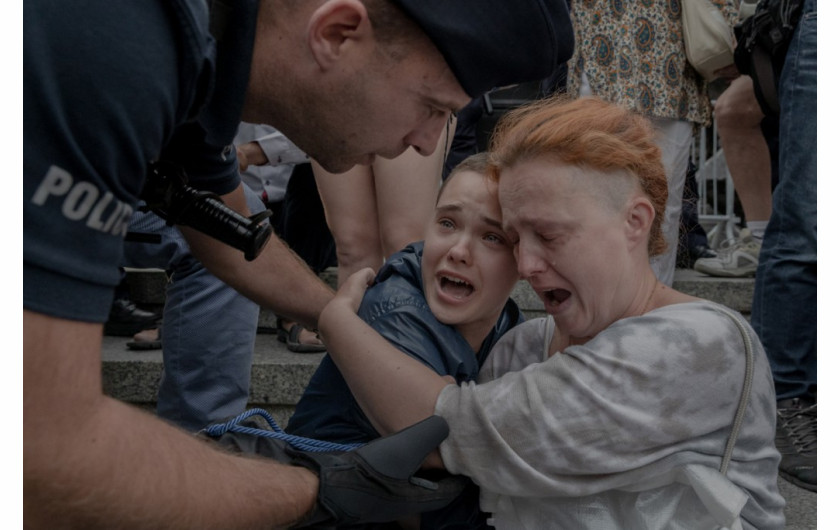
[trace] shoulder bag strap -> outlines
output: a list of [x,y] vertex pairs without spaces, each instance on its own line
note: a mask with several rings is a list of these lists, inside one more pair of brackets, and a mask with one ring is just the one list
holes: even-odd
[[732,428],[727,443],[722,463],[720,469],[721,474],[725,476],[727,472],[732,455],[745,415],[753,380],[754,370],[754,350],[752,341],[748,330],[744,322],[728,311],[721,311],[733,321],[740,332],[744,342],[746,357],[746,364],[744,378],[744,383],[738,407],[733,421]]

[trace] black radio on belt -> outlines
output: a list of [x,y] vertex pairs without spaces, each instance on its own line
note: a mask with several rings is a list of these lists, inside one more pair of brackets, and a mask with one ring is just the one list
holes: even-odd
[[150,164],[144,188],[141,197],[146,203],[140,210],[153,212],[166,220],[168,225],[176,224],[189,226],[244,252],[246,260],[250,261],[255,259],[266,245],[272,233],[272,226],[265,220],[273,213],[269,209],[248,218],[227,207],[219,196],[210,192],[196,190],[188,185],[186,174],[180,166],[166,161],[157,161]]

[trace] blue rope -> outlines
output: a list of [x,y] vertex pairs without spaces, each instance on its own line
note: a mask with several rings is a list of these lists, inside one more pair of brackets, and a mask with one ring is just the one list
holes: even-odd
[[[314,452],[349,451],[366,444],[361,443],[341,444],[292,435],[283,431],[268,412],[263,409],[255,408],[246,411],[225,423],[216,424],[208,426],[205,430],[208,436],[219,437],[228,432],[233,432],[283,440],[299,450]],[[263,417],[273,430],[272,431],[238,425],[244,420],[254,415],[259,415]]]

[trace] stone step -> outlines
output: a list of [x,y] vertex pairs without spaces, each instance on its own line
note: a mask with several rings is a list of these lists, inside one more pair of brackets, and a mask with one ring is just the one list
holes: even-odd
[[[290,352],[285,344],[277,342],[275,334],[260,333],[256,335],[254,356],[252,366],[249,408],[259,407],[268,410],[284,425],[290,416],[306,385],[325,354],[301,354]],[[153,410],[156,402],[157,392],[163,366],[161,350],[141,351],[130,350],[126,347],[127,337],[103,337],[102,368],[103,389],[106,394],[122,401]]]

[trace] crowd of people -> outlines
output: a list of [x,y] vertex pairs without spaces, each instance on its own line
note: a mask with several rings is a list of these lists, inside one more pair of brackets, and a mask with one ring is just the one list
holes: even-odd
[[[23,516],[27,526],[256,528],[281,526],[363,528],[585,528],[668,527],[783,528],[785,523],[777,476],[816,492],[816,0],[803,0],[778,83],[778,117],[755,105],[751,78],[726,67],[718,75],[731,84],[713,110],[748,219],[738,242],[694,263],[705,274],[757,276],[751,323],[728,308],[673,290],[680,213],[692,139],[713,117],[707,81],[686,62],[678,3],[656,0],[652,7],[598,0],[489,0],[430,4],[417,0],[180,0],[154,7],[107,3],[60,7],[39,0],[24,4]],[[353,446],[323,454],[255,431],[194,436],[246,410],[260,306],[276,313],[278,340],[295,353],[326,353],[285,429],[292,435]],[[103,334],[138,332],[130,348],[162,347],[164,367],[154,416],[106,396],[101,391],[100,354]],[[491,90],[526,82],[541,82],[549,94],[504,115],[485,150],[478,151],[474,119]],[[163,268],[169,277],[162,316],[140,310],[118,288],[124,267]],[[519,278],[527,280],[544,305],[546,316],[527,320],[509,296]],[[714,1],[726,21],[737,24],[737,2]],[[339,268],[337,293],[317,276],[329,265]],[[763,143],[771,117],[778,128],[778,149]]]

